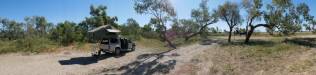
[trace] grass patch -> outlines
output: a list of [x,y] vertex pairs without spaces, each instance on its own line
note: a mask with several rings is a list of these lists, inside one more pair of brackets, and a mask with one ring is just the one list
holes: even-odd
[[300,50],[305,51],[303,50],[307,50],[307,48],[302,46],[290,43],[285,43],[284,44],[283,39],[277,38],[272,38],[274,39],[260,40],[251,40],[251,42],[246,44],[242,42],[244,41],[242,40],[235,40],[234,42],[230,43],[223,43],[221,47],[227,50],[238,50],[239,55],[243,56],[241,57],[244,58],[254,58],[271,57],[276,58],[280,57],[289,53],[296,52]]
[[167,51],[169,48],[165,46],[166,44],[165,43],[160,41],[161,40],[154,39],[140,38],[140,40],[134,42],[136,42],[136,47],[139,48],[143,48],[148,49],[154,51],[159,51],[157,52],[163,51]]
[[[286,72],[290,71],[295,72],[305,71],[309,69],[310,69],[310,67],[314,66],[314,62],[309,61],[311,60],[306,61],[302,61],[298,60],[299,56],[301,56],[305,52],[310,50],[310,47],[295,44],[287,42],[284,42],[285,39],[275,37],[277,38],[251,40],[251,42],[247,44],[243,44],[243,40],[235,40],[231,43],[223,42],[217,49],[222,52],[216,56],[215,55],[214,61],[215,65],[220,65],[221,68],[223,68],[223,72],[234,72],[248,75],[249,74],[253,74],[259,71],[261,71],[269,73],[278,73],[286,71]],[[230,66],[235,66],[237,70],[232,70]],[[294,62],[288,62],[290,61],[296,61]],[[288,66],[291,65],[290,67]]]
[[293,64],[289,66],[290,73],[291,72],[301,72],[305,71],[313,66],[314,64],[312,61],[308,60],[303,60],[305,61],[301,61]]
[[297,45],[289,44],[282,43],[280,44],[275,44],[275,45],[270,47],[258,45],[256,46],[249,46],[246,48],[241,49],[241,55],[244,55],[246,57],[256,57],[254,58],[261,57],[273,57],[275,58],[283,56],[281,55],[286,55],[286,52],[289,52],[295,50],[301,50],[301,47],[295,46]]

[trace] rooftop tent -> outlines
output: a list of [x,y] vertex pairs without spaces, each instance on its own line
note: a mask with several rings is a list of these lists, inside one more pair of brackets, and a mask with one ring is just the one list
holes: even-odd
[[116,29],[113,27],[109,25],[104,25],[99,27],[98,27],[89,31],[88,32],[88,37],[90,41],[94,41],[101,40],[105,38],[114,38],[118,37],[118,32],[119,34],[120,30]]

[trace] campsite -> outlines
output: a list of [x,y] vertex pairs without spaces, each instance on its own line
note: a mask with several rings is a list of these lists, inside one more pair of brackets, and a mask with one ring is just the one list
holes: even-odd
[[315,5],[316,1],[310,0],[80,0],[76,1],[68,0],[42,0],[44,1],[30,0],[21,1],[13,0],[5,0],[0,2],[2,12],[0,12],[0,75],[316,75],[316,26],[316,10]]

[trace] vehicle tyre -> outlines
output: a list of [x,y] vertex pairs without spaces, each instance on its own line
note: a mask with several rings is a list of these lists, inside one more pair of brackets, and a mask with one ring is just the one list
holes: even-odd
[[93,58],[94,57],[95,57],[99,56],[95,53],[92,53]]
[[120,54],[120,50],[121,49],[117,48],[115,50],[115,55],[119,56]]
[[101,51],[96,51],[98,52],[92,53],[92,55],[93,57],[97,57],[101,55]]
[[132,47],[131,51],[135,51],[135,46],[132,46]]

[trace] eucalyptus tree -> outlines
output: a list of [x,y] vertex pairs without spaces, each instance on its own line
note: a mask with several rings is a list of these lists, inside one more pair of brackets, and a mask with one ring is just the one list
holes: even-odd
[[15,40],[23,37],[23,23],[20,23],[13,20],[9,20],[9,19],[4,18],[0,20],[0,25],[2,25],[1,28],[2,26],[2,30],[0,34],[0,37],[3,38],[10,40]]
[[312,18],[309,14],[309,10],[308,6],[304,3],[298,4],[298,6],[295,6],[292,2],[292,0],[273,0],[272,3],[273,4],[268,4],[266,8],[268,9],[266,10],[268,11],[264,12],[264,18],[266,23],[272,26],[273,30],[274,29],[281,33],[279,34],[286,35],[290,35],[301,30],[302,26],[303,23],[306,22]]
[[254,25],[253,22],[257,20],[261,20],[261,17],[263,13],[263,11],[261,11],[261,9],[262,5],[263,5],[261,0],[243,0],[243,3],[242,4],[245,9],[247,12],[246,21],[247,19],[246,25],[247,23],[246,28],[246,36],[245,43],[248,43],[251,36],[256,28],[261,26],[265,27],[270,28],[272,27],[268,24],[258,24]]
[[139,14],[147,14],[152,16],[151,23],[155,25],[156,29],[159,33],[161,35],[159,35],[162,40],[167,42],[170,47],[175,48],[176,48],[176,46],[172,44],[171,40],[167,38],[166,31],[167,33],[167,29],[166,25],[168,21],[170,21],[171,18],[176,16],[176,13],[174,8],[170,2],[169,0],[134,0],[135,3],[134,6],[135,11]]
[[57,24],[56,28],[52,30],[52,34],[51,38],[54,40],[59,42],[63,45],[68,45],[74,42],[74,41],[78,41],[82,37],[84,36],[80,35],[79,34],[76,30],[76,23],[68,21],[63,21],[65,22],[59,23]]
[[229,27],[229,31],[228,42],[231,42],[231,38],[232,32],[234,27],[242,23],[242,19],[240,14],[239,12],[239,8],[238,4],[230,2],[226,2],[222,5],[220,5],[216,11],[218,15],[218,16],[220,19],[225,21]]
[[140,27],[136,20],[135,20],[131,18],[129,18],[128,20],[127,18],[127,23],[124,24],[119,27],[122,32],[122,35],[127,36],[125,37],[129,38],[133,40],[137,40],[140,39],[141,28]]
[[[197,35],[201,35],[204,31],[205,32],[209,25],[216,23],[218,20],[216,13],[211,13],[209,10],[208,5],[207,7],[208,0],[202,0],[200,4],[198,9],[193,9],[191,13],[191,15],[193,22],[196,22],[198,31],[194,32],[190,33],[192,34],[186,35],[185,39],[186,41],[193,37]],[[193,24],[192,22],[191,24]]]
[[91,5],[90,8],[90,15],[91,15],[90,17],[86,17],[85,20],[80,23],[80,26],[84,28],[89,30],[103,25],[110,25],[116,27],[118,27],[118,24],[115,22],[119,19],[116,16],[112,17],[107,15],[106,8],[107,10],[107,7],[102,5],[96,6]]
[[41,16],[34,16],[30,17],[27,17],[24,19],[26,23],[25,22],[26,26],[27,34],[34,34],[34,33],[40,36],[45,36],[47,33],[50,23],[48,23],[45,17]]

